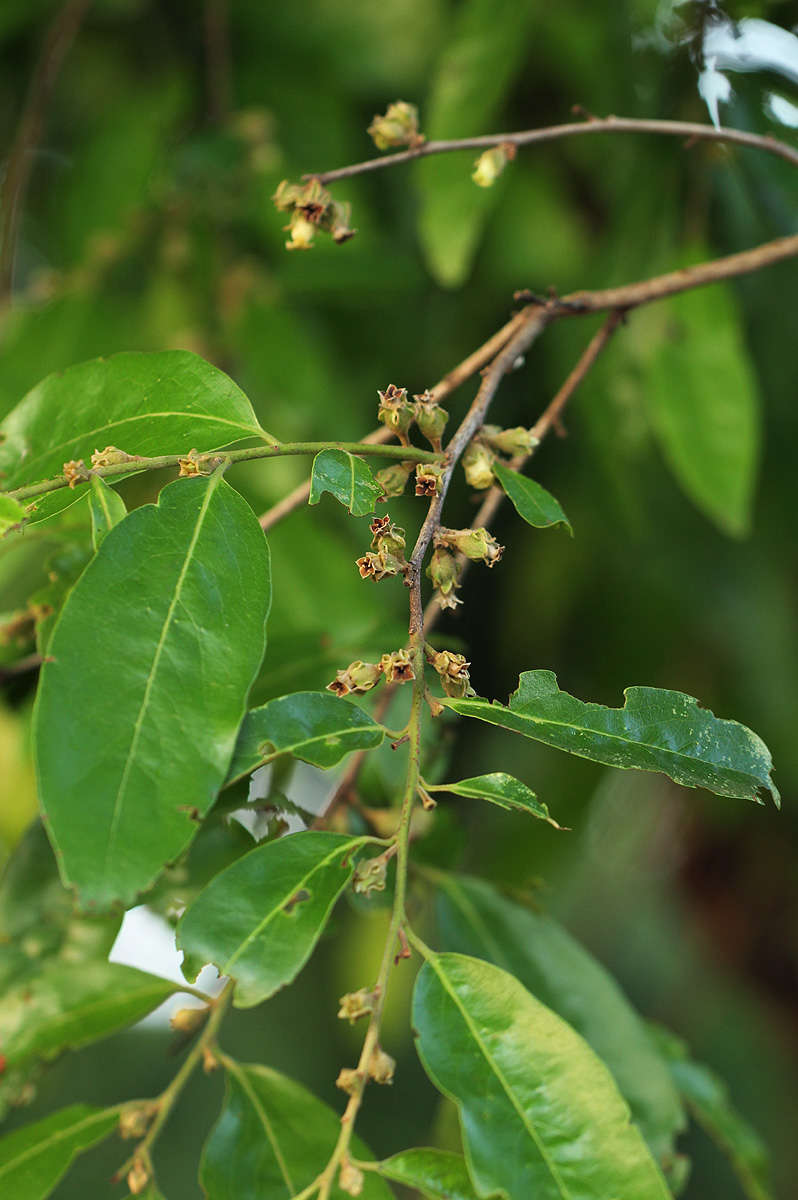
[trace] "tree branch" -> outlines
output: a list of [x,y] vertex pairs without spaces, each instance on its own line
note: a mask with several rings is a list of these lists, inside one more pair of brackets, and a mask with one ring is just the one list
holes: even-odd
[[426,142],[419,147],[402,151],[321,173],[303,175],[304,179],[318,179],[322,185],[438,154],[461,151],[484,149],[506,143],[519,147],[553,141],[576,136],[607,133],[635,133],[679,137],[691,140],[735,144],[772,154],[798,167],[798,150],[771,137],[700,123],[615,117],[611,115],[604,118],[591,117],[587,120],[525,131],[459,139]]

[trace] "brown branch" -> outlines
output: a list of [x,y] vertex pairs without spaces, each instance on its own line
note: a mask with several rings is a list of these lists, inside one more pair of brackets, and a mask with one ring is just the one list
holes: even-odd
[[[591,369],[624,318],[623,311],[614,311],[588,344],[571,372],[530,431],[541,442],[552,428],[556,428],[564,408]],[[474,528],[484,527],[489,528],[506,495],[498,485],[489,489],[472,522]],[[443,611],[434,596],[428,603],[424,612],[424,628],[426,634],[434,627]],[[521,470],[530,458],[530,454],[517,456],[508,464],[513,470]],[[470,565],[470,561],[465,555],[459,554],[457,560],[461,581]]]
[[421,146],[318,174],[305,174],[304,179],[316,178],[324,184],[442,153],[483,149],[506,143],[520,147],[589,134],[616,133],[635,133],[670,136],[699,141],[709,141],[740,145],[773,154],[798,167],[798,150],[771,137],[700,123],[615,117],[609,116],[514,133],[503,133],[469,138],[426,142]]
[[[524,319],[523,311],[512,318],[475,351],[450,371],[428,391],[438,403],[455,390],[490,361],[519,327]],[[268,531],[284,518],[307,502],[310,491],[310,480],[308,479],[266,511],[259,519],[263,531]],[[387,427],[381,426],[362,439],[364,443],[379,444],[389,441],[393,434]]]
[[39,57],[32,76],[24,109],[19,123],[15,140],[8,159],[5,177],[0,195],[0,299],[5,299],[11,292],[20,218],[30,177],[34,155],[43,131],[47,107],[65,59],[92,0],[66,0],[47,30]]

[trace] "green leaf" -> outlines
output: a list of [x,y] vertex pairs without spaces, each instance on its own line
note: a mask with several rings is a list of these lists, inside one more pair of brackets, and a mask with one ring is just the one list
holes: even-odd
[[607,971],[560,925],[549,917],[503,898],[486,882],[468,877],[443,874],[435,878],[439,888],[438,915],[442,941],[446,949],[488,960],[513,974],[528,991],[572,1026],[587,1041],[612,1074],[654,1156],[665,1163],[673,1151],[675,1137],[685,1126],[684,1114],[676,1088],[660,1055],[653,1045],[647,1028]]
[[558,501],[537,482],[495,461],[493,465],[493,472],[518,513],[527,523],[537,528],[544,528],[563,523],[573,537],[573,530]]
[[652,1027],[652,1034],[659,1050],[666,1059],[675,1084],[679,1090],[692,1116],[728,1158],[748,1200],[772,1200],[769,1157],[767,1149],[759,1134],[733,1106],[724,1083],[710,1068],[690,1060],[686,1045],[678,1038],[659,1028]]
[[6,495],[0,494],[0,536],[2,536],[10,530],[25,520],[26,514],[25,508],[17,501],[11,497]]
[[379,1164],[380,1174],[407,1187],[416,1189],[431,1200],[480,1200],[473,1187],[463,1157],[451,1152],[427,1148],[413,1148],[397,1154]]
[[702,787],[719,795],[760,801],[759,791],[769,790],[778,808],[781,800],[771,779],[772,761],[767,747],[755,733],[735,721],[717,718],[690,696],[675,691],[639,686],[625,688],[625,706],[615,710],[596,703],[586,703],[558,689],[556,674],[546,670],[524,671],[507,707],[480,699],[451,699],[443,697],[441,702],[455,711],[519,733],[572,754],[612,766],[662,772],[684,787]]
[[[287,1200],[312,1182],[327,1164],[340,1132],[339,1116],[298,1083],[264,1066],[237,1064],[226,1058],[227,1087],[223,1111],[204,1147],[200,1169],[200,1183],[208,1200],[229,1200],[233,1197],[256,1197],[260,1200]],[[361,1196],[366,1200],[390,1200],[390,1193],[383,1181],[369,1171],[365,1177]],[[371,1158],[369,1151],[355,1135],[352,1142],[353,1156],[363,1159]],[[331,1189],[331,1200],[347,1200],[336,1182]]]
[[[512,0],[467,0],[459,8],[432,82],[429,100],[423,108],[422,129],[429,139],[447,139],[491,132],[505,96],[524,59],[528,44],[525,32],[532,13]],[[420,190],[419,236],[429,269],[439,285],[457,287],[467,277],[487,219],[494,208],[502,185],[481,189],[470,178],[477,152],[441,155],[419,162],[415,167]]]
[[[229,377],[194,354],[184,351],[162,351],[150,353],[129,352],[80,364],[49,376],[32,389],[0,425],[0,471],[7,491],[60,474],[65,461],[83,459],[88,465],[93,452],[111,444],[131,454],[146,456],[186,452],[192,448],[205,452],[244,439],[264,435],[247,398]],[[33,521],[44,518],[68,504],[87,489],[80,484],[74,491],[60,492],[37,499]]]
[[180,920],[177,935],[178,947],[184,951],[183,972],[192,981],[209,961],[223,974],[236,978],[235,1004],[241,1008],[258,1004],[295,978],[311,954],[323,930],[335,902],[353,874],[352,854],[364,839],[326,832],[302,831],[257,847],[216,876]]
[[[635,340],[643,371],[643,393],[667,461],[688,497],[726,533],[740,537],[750,528],[751,507],[760,451],[760,405],[756,382],[736,301],[729,285],[708,288],[698,288],[671,299],[666,307],[656,306],[644,316]],[[691,262],[713,257],[711,252],[691,255]]]
[[425,785],[427,792],[445,792],[472,798],[486,800],[508,810],[515,810],[524,812],[546,821],[559,830],[563,828],[550,816],[548,809],[527,786],[515,778],[502,771],[466,779],[453,784]]
[[36,1059],[48,1060],[65,1050],[89,1044],[139,1019],[157,1007],[179,988],[173,983],[126,966],[105,961],[89,962],[49,962],[35,978],[27,979],[6,993],[0,1013],[0,1040],[8,1069]]
[[326,449],[317,454],[313,462],[310,487],[309,504],[317,504],[324,492],[329,492],[355,516],[362,516],[373,512],[377,501],[382,494],[382,490],[367,464],[360,458],[339,449]]
[[251,508],[217,473],[212,476],[176,481],[162,491],[158,504],[139,507],[111,531],[70,594],[53,633],[42,674],[34,717],[34,737],[40,796],[65,882],[77,886],[83,904],[106,906],[115,900],[131,901],[188,845],[198,828],[192,814],[208,811],[226,775],[251,682],[262,658],[270,596],[269,548]]
[[368,713],[354,705],[329,693],[307,691],[294,693],[274,699],[247,714],[241,727],[227,779],[228,784],[282,754],[288,754],[321,768],[331,768],[351,751],[376,747],[383,741],[384,730]]
[[128,514],[123,499],[100,476],[92,475],[89,492],[89,502],[92,524],[92,542],[96,552],[107,533]]
[[450,953],[430,956],[416,980],[412,1022],[417,1032],[419,1055],[434,1085],[458,1104],[471,1179],[480,1196],[503,1190],[509,1200],[606,1200],[613,1196],[629,1200],[669,1200],[669,1192],[606,1067],[574,1030],[527,992],[513,976],[488,963]]
[[0,1192],[14,1200],[46,1200],[77,1155],[107,1137],[119,1122],[118,1110],[103,1110],[80,1104],[63,1109],[33,1124],[24,1126],[0,1139]]

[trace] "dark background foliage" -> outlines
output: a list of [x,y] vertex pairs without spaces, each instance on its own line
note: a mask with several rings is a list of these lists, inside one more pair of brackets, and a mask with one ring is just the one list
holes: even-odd
[[[228,371],[249,395],[264,425],[282,437],[357,437],[373,427],[377,389],[394,382],[417,392],[435,381],[507,319],[514,290],[600,286],[643,278],[694,256],[727,253],[795,229],[795,181],[785,163],[754,154],[638,137],[577,139],[523,152],[493,193],[454,192],[447,224],[470,231],[474,255],[464,253],[423,216],[436,188],[471,169],[468,154],[336,184],[335,197],[351,200],[358,237],[340,248],[323,242],[310,254],[289,254],[271,196],[279,180],[371,156],[367,123],[395,97],[418,103],[423,121],[443,69],[463,85],[461,135],[563,122],[575,102],[599,113],[706,120],[688,47],[658,40],[656,1],[470,4],[472,26],[463,30],[464,5],[437,0],[310,0],[302,5],[267,5],[258,0],[95,0],[65,63],[37,146],[20,230],[12,299],[0,316],[0,414],[50,370],[123,349],[191,348]],[[793,263],[736,284],[745,356],[757,380],[761,449],[749,530],[731,539],[681,492],[654,434],[644,319],[631,319],[568,412],[568,439],[547,441],[535,463],[536,476],[562,501],[577,534],[532,531],[503,510],[495,532],[509,548],[499,569],[470,575],[463,610],[440,629],[468,647],[477,691],[505,699],[521,668],[553,668],[564,689],[612,705],[630,682],[677,688],[754,727],[772,748],[784,811],[685,791],[657,778],[610,771],[492,732],[460,736],[450,749],[463,775],[504,768],[532,784],[570,834],[459,802],[456,815],[442,806],[439,853],[474,872],[536,895],[614,971],[643,1013],[670,1026],[728,1080],[734,1100],[772,1145],[780,1194],[790,1195],[798,1169],[794,1133],[798,1055],[798,890],[795,871],[798,778],[795,496],[796,370],[794,318],[798,269]],[[274,530],[275,599],[269,653],[254,699],[327,682],[335,668],[401,641],[403,589],[362,585],[352,566],[365,530],[328,500]],[[332,1081],[354,1042],[334,1022],[334,997],[369,980],[383,928],[379,916],[362,923],[343,905],[318,955],[292,990],[260,1010],[235,1014],[225,1038],[234,1053],[287,1070],[336,1103]],[[98,1100],[150,1094],[172,1073],[164,1032],[138,1030],[57,1064],[44,1079],[34,1114],[76,1097]],[[413,1057],[400,981],[386,1027],[401,1064],[392,1094],[370,1097],[362,1127],[377,1153],[435,1135],[445,1145],[452,1117],[436,1100]],[[0,139],[10,149],[45,30],[60,6],[45,0],[5,0],[0,10]],[[34,811],[28,750],[29,679],[9,683],[1,712],[0,851],[9,850]],[[583,320],[556,327],[502,390],[496,413],[502,424],[531,423],[572,366],[590,330]],[[209,1079],[182,1102],[158,1155],[164,1190],[174,1200],[198,1195],[192,1167],[220,1085]],[[723,387],[713,355],[718,331],[709,302],[700,321],[667,332],[703,368],[680,383],[698,406]],[[46,578],[46,536],[0,556],[0,611],[12,612]],[[306,463],[290,459],[239,468],[235,480],[260,512],[301,479]],[[735,1185],[711,1145],[696,1137],[690,1198],[732,1197]],[[760,78],[738,78],[726,123],[767,132]],[[735,6],[732,16],[762,15],[786,27],[798,20],[798,6],[778,1]],[[460,484],[452,495],[449,524],[468,521],[474,501]],[[80,1164],[57,1196],[79,1196],[97,1160]],[[404,500],[391,513],[413,530],[420,510]],[[366,775],[370,796],[385,790],[391,766]],[[150,496],[148,480],[130,486],[136,501]],[[462,412],[473,384],[449,405]],[[466,45],[452,67],[451,44]]]

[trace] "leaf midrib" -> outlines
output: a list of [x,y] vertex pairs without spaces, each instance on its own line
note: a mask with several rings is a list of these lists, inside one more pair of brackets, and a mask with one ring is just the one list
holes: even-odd
[[4,1164],[0,1164],[0,1177],[19,1167],[25,1160],[37,1154],[43,1153],[65,1139],[74,1135],[93,1123],[99,1123],[101,1119],[109,1117],[109,1109],[93,1113],[65,1129],[54,1132],[46,1138],[35,1143]]
[[500,1067],[496,1064],[482,1040],[473,1022],[447,978],[436,962],[437,956],[427,959],[447,992],[460,1012],[463,1020],[491,1070],[493,1071],[511,1104],[538,1150],[556,1185],[563,1200],[573,1200],[574,1194],[566,1186],[533,1125],[529,1121],[524,1110],[520,1108]]
[[142,700],[133,729],[133,733],[114,802],[104,860],[103,879],[107,883],[109,872],[111,854],[114,848],[124,798],[144,720],[149,703],[163,650],[193,557],[211,500],[222,478],[220,473],[210,478],[178,578],[164,621],[159,639],[156,645]]
[[251,1085],[245,1073],[237,1064],[230,1061],[226,1064],[228,1070],[235,1075],[247,1097],[250,1101],[261,1124],[274,1153],[276,1162],[284,1180],[289,1196],[293,1196],[296,1190],[293,1183],[274,1131],[260,1100]]

